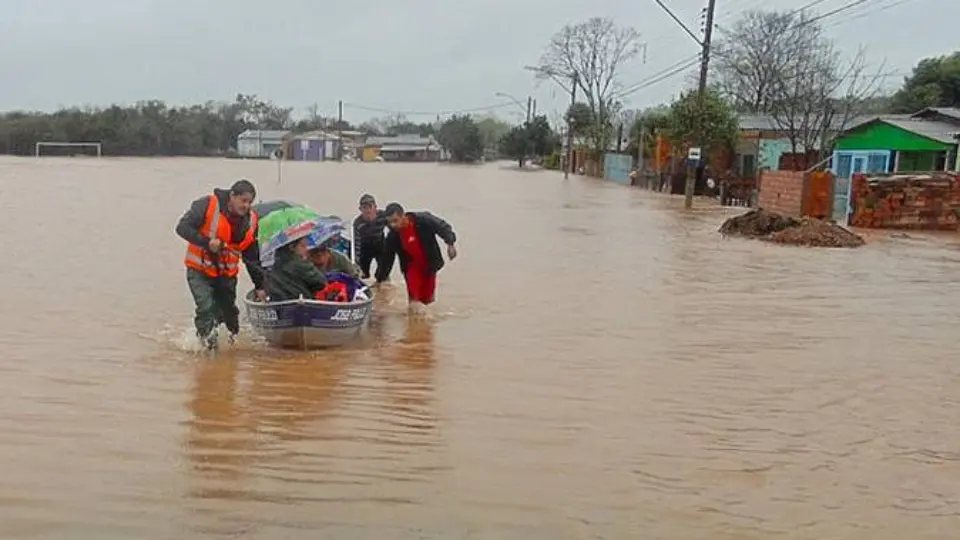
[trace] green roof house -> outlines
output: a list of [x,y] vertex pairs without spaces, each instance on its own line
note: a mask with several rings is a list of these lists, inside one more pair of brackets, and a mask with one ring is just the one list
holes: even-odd
[[910,115],[884,115],[862,121],[841,132],[835,139],[832,166],[836,179],[833,219],[845,223],[849,212],[850,178],[856,173],[890,173],[944,171],[960,169],[958,146],[960,133],[960,108],[929,108]]

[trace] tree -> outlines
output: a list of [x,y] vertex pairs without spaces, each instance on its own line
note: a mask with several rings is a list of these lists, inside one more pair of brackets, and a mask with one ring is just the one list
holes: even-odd
[[559,139],[552,129],[546,115],[535,117],[532,121],[521,126],[515,126],[502,136],[499,142],[500,153],[505,156],[518,161],[519,166],[523,167],[526,157],[542,157],[554,151],[559,145]]
[[480,119],[477,123],[485,149],[489,150],[493,150],[497,149],[500,141],[503,136],[511,130],[511,126],[496,117],[492,116]]
[[595,123],[593,112],[588,104],[581,102],[575,102],[568,108],[565,119],[570,125],[574,135],[583,136],[590,132]]
[[548,118],[544,115],[534,117],[532,121],[525,126],[528,139],[530,142],[530,155],[538,157],[543,157],[556,150],[560,144],[559,138],[550,125]]
[[[155,100],[139,102],[131,106],[114,105],[104,108],[75,108],[63,109],[50,113],[32,113],[16,111],[0,115],[0,153],[33,154],[36,141],[100,141],[104,154],[126,156],[179,155],[203,156],[224,154],[236,144],[237,135],[248,129],[285,129],[291,127],[291,108],[281,107],[250,94],[238,94],[232,102],[215,102],[179,107],[169,107],[164,102]],[[316,129],[310,126],[320,114],[317,110],[317,116],[308,118],[292,127]],[[350,129],[349,123],[343,123],[344,129]]]
[[701,112],[696,89],[684,93],[670,105],[669,113],[663,121],[665,135],[672,145],[682,148],[697,144],[702,148],[705,155],[711,151],[732,146],[738,137],[739,127],[736,114],[731,106],[715,90],[708,90],[704,97],[703,107]]
[[476,162],[482,157],[484,148],[478,125],[469,115],[455,115],[440,126],[437,135],[438,142],[450,153],[452,162]]
[[620,105],[616,98],[616,91],[619,87],[619,72],[624,65],[634,58],[641,49],[640,33],[632,27],[619,27],[613,20],[604,18],[592,18],[584,22],[566,26],[553,36],[540,60],[537,70],[539,78],[551,78],[567,91],[571,90],[572,76],[576,73],[576,87],[591,112],[589,127],[582,133],[588,138],[592,150],[599,155],[606,150],[613,135],[612,119],[616,117]]
[[626,149],[627,153],[633,155],[637,154],[642,131],[644,144],[643,155],[646,160],[654,157],[656,145],[656,139],[658,131],[665,130],[670,124],[670,108],[666,106],[659,106],[653,108],[637,111],[632,122],[628,124],[629,128],[628,134],[630,141]]
[[521,168],[528,153],[528,147],[529,143],[527,131],[524,126],[515,126],[502,136],[499,142],[499,150],[502,155],[517,161]]
[[927,107],[960,107],[960,50],[948,55],[922,59],[914,68],[911,75],[904,80],[903,87],[893,96],[892,105],[896,112],[905,113],[912,113]]
[[742,112],[767,114],[790,142],[794,154],[825,150],[834,134],[844,129],[853,117],[862,113],[878,89],[879,76],[866,74],[865,54],[861,49],[847,62],[843,61],[833,41],[827,38],[818,20],[805,11],[794,10],[789,12],[755,11],[746,13],[718,45],[716,56],[717,87],[736,109]]

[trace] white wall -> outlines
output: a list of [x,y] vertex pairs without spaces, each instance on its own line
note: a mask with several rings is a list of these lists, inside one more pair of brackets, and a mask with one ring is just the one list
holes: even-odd
[[261,154],[261,148],[260,141],[256,139],[238,139],[237,146],[237,151],[240,156],[251,157],[259,157]]

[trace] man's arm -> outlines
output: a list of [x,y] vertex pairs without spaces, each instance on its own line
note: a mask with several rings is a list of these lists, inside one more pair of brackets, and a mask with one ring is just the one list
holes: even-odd
[[445,220],[429,212],[423,212],[422,215],[428,226],[432,228],[436,235],[440,237],[448,246],[455,245],[457,240],[456,234],[452,226]]
[[338,252],[333,252],[333,256],[335,257],[339,264],[336,265],[336,270],[352,276],[358,278],[360,277],[361,273],[359,266],[349,259],[349,257]]
[[353,232],[352,239],[354,254],[354,260],[356,261],[360,260],[361,246],[360,232],[362,223],[362,216],[358,215],[353,222]]
[[[260,252],[258,242],[254,241],[242,254],[244,263],[256,290],[264,290],[265,275],[260,260]],[[254,237],[256,237],[256,231],[254,231]]]
[[397,254],[399,239],[396,232],[392,231],[387,236],[384,245],[384,251],[381,258],[377,261],[377,270],[375,276],[376,282],[383,282],[389,279]]
[[210,239],[199,232],[205,221],[208,200],[207,196],[194,201],[180,219],[177,224],[175,230],[176,234],[189,243],[200,247],[204,249],[208,249]]
[[296,261],[296,271],[302,275],[304,282],[311,291],[315,292],[323,290],[326,286],[328,281],[324,273],[317,269],[315,265],[309,261],[297,258]]

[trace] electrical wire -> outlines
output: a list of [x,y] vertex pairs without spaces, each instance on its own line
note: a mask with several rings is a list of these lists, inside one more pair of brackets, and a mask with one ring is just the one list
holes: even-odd
[[[617,99],[630,95],[664,81],[684,72],[699,63],[699,54],[691,58],[686,58],[655,74],[629,86],[624,90],[616,93],[612,98]],[[788,29],[792,30],[827,18],[864,4],[871,0],[855,0],[844,5],[820,15],[807,19]],[[813,0],[789,13],[795,14],[825,2],[827,0]],[[892,74],[877,74],[876,77],[896,76]],[[902,3],[909,0],[898,0]]]
[[382,107],[369,106],[353,103],[344,102],[344,108],[350,108],[362,111],[409,116],[446,116],[471,113],[492,111],[515,106],[514,102],[506,102],[471,108],[452,110],[424,111],[393,109]]

